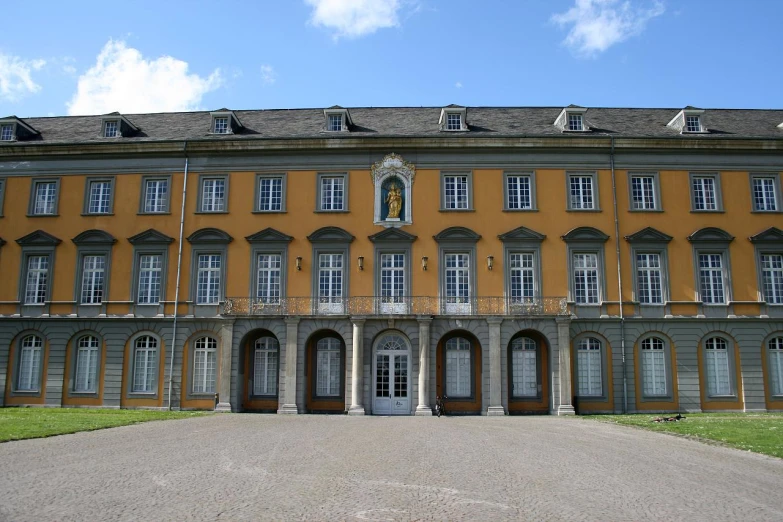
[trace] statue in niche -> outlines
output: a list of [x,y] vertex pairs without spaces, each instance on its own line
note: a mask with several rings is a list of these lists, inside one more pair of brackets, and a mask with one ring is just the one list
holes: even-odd
[[387,196],[385,201],[388,206],[388,212],[387,219],[399,219],[399,215],[402,209],[402,197],[401,190],[396,183],[392,183],[389,187]]

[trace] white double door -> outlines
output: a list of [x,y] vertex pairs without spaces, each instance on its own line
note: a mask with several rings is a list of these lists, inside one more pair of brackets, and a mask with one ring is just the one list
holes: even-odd
[[373,364],[374,386],[373,414],[381,415],[407,415],[411,414],[410,391],[410,353],[402,350],[378,350],[375,355]]

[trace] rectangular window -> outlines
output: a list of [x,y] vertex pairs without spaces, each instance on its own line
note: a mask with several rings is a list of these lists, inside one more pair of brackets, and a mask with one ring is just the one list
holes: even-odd
[[196,304],[217,304],[220,299],[221,271],[222,265],[222,256],[219,254],[203,254],[198,256],[197,291]]
[[87,213],[92,214],[107,214],[111,212],[112,186],[111,180],[97,180],[89,182],[89,199]]
[[91,336],[85,336],[78,340],[78,345],[74,391],[81,393],[93,393],[97,391],[97,371],[99,359],[99,340]]
[[463,338],[456,338],[448,341],[446,349],[446,395],[453,398],[466,397],[471,397],[471,347],[469,341]]
[[31,305],[44,304],[46,300],[48,286],[49,256],[28,256],[27,275],[24,304]]
[[336,348],[330,345],[329,349],[321,349],[317,350],[317,395],[323,397],[336,397],[340,396],[340,350],[338,345]]
[[55,208],[57,192],[57,183],[54,181],[48,181],[44,182],[35,182],[35,195],[33,213],[35,215],[55,215]]
[[135,352],[134,379],[132,391],[136,393],[154,393],[155,372],[157,347],[149,343],[141,347],[136,347]]
[[663,346],[656,343],[652,345],[652,348],[642,349],[643,394],[648,397],[663,396],[667,396],[666,375],[665,370],[666,366],[665,361],[665,350]]
[[320,210],[327,211],[340,211],[345,210],[345,203],[344,199],[345,193],[345,178],[341,176],[335,177],[325,176],[321,178],[320,196],[321,204]]
[[583,116],[580,114],[568,114],[568,131],[584,131],[583,124]]
[[257,287],[256,296],[259,301],[266,304],[279,304],[281,296],[281,254],[259,254],[257,260]]
[[570,209],[579,210],[592,210],[596,209],[594,198],[593,176],[587,176],[571,175],[569,178]]
[[17,390],[22,391],[38,391],[39,385],[41,362],[41,357],[43,349],[43,343],[41,338],[31,334],[23,339],[20,354],[18,383]]
[[447,123],[446,130],[462,130],[461,118],[461,114],[455,114],[447,114]]
[[783,254],[762,254],[761,259],[762,279],[764,300],[769,304],[783,304]]
[[0,141],[13,141],[13,125],[7,124],[9,125],[2,125],[0,128]]
[[532,196],[531,177],[528,175],[506,175],[506,182],[507,206],[508,210],[527,210],[532,209]]
[[141,255],[139,258],[139,269],[138,304],[159,304],[161,292],[162,268],[162,255],[156,254],[150,255]]
[[631,177],[632,199],[632,210],[657,210],[655,183],[655,177],[650,175],[635,175]]
[[328,117],[328,131],[342,131],[342,115],[338,114],[330,114]]
[[228,128],[229,130],[228,121],[228,117],[214,117],[214,133],[219,134],[228,134]]
[[597,254],[591,253],[573,254],[574,286],[574,301],[579,304],[599,304],[599,291],[598,258]]
[[206,178],[202,180],[201,205],[201,212],[221,212],[225,211],[225,178]]
[[199,338],[195,343],[193,382],[193,393],[214,393],[216,388],[217,350],[217,340],[207,337]]
[[470,255],[467,253],[456,253],[452,254],[445,254],[445,272],[444,276],[445,286],[445,305],[446,313],[469,313],[471,308],[470,269]]
[[643,304],[663,304],[661,261],[661,256],[657,253],[639,253],[636,256],[638,301]]
[[469,209],[468,186],[468,176],[463,175],[459,176],[448,175],[444,177],[444,209]]
[[724,270],[721,254],[699,254],[698,258],[699,264],[700,296],[703,303],[712,304],[721,304],[725,303],[724,283]]
[[149,179],[145,181],[144,194],[144,200],[143,211],[147,213],[162,213],[168,211],[168,179]]
[[101,304],[104,295],[105,263],[106,259],[104,255],[88,255],[83,258],[81,304]]
[[766,177],[756,176],[752,178],[753,196],[753,211],[777,211],[776,177]]
[[513,253],[509,255],[510,267],[510,296],[512,304],[523,304],[531,302],[535,297],[535,280],[534,257],[533,253]]
[[258,396],[275,396],[277,391],[278,359],[278,350],[276,341],[268,337],[256,341],[254,356],[253,395]]
[[117,121],[111,120],[113,121],[106,121],[104,124],[104,137],[109,138],[113,138],[119,136],[119,126]]
[[686,115],[686,129],[685,127],[686,132],[701,132],[702,130],[700,120],[700,116],[695,116],[691,115],[691,116]]
[[283,182],[282,177],[258,177],[258,194],[257,211],[268,212],[282,210]]
[[318,307],[320,312],[325,313],[341,313],[343,309],[342,299],[343,295],[343,254],[319,254],[318,291]]
[[578,395],[582,397],[596,397],[603,395],[602,378],[602,365],[600,348],[600,344],[593,338],[588,338],[583,340],[579,343],[577,348],[578,388]]
[[719,210],[718,205],[718,200],[716,184],[716,178],[713,176],[692,176],[692,190],[694,210],[701,211],[715,211]]
[[725,341],[718,339],[710,339],[705,350],[706,357],[704,363],[706,367],[708,396],[727,396],[732,395],[729,368],[728,350]]
[[405,292],[405,254],[401,253],[385,253],[380,256],[381,265],[380,276],[380,297],[381,313],[405,313],[405,304],[404,300]]

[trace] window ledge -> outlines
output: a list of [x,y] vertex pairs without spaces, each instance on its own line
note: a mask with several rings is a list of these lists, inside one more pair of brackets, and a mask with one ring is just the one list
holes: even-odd
[[200,211],[194,211],[194,214],[228,214],[229,212],[228,210],[216,211],[202,211],[198,210]]
[[171,212],[169,211],[165,211],[167,212],[138,212],[137,215],[171,215]]
[[540,211],[536,208],[527,208],[519,209],[505,208],[504,207],[503,212],[537,212]]
[[95,397],[99,396],[97,391],[70,391],[69,394],[70,396],[87,397]]
[[445,208],[441,208],[440,207],[439,212],[475,212],[475,209],[471,208],[465,209],[455,209]]
[[[285,214],[288,212],[285,210],[253,210],[252,213],[255,214]],[[320,211],[316,210],[316,212],[334,212],[336,211]],[[338,211],[336,212],[341,212],[342,211]]]
[[41,394],[41,390],[13,390],[12,393],[15,396],[40,396]]
[[596,209],[580,209],[568,208],[567,207],[566,212],[574,212],[581,213],[579,212],[590,213],[598,213],[602,211],[600,208]]
[[754,214],[779,214],[783,213],[783,210],[752,210],[751,213]]
[[693,213],[725,213],[725,211],[721,209],[711,210],[701,210],[691,209],[690,212]]
[[157,398],[157,392],[129,392],[128,394],[128,398],[142,398],[144,399]]
[[108,216],[112,216],[116,215],[113,212],[109,213],[82,213],[81,216],[84,217],[95,217]]
[[665,211],[662,209],[628,209],[628,212],[635,213],[646,213],[644,212],[651,213],[662,213]]
[[59,214],[27,214],[27,217],[38,218],[44,218],[59,217]]
[[706,401],[712,401],[716,402],[727,401],[735,401],[738,399],[737,395],[715,395],[713,396],[706,396]]
[[316,213],[348,213],[351,211],[347,210],[325,210],[317,209],[313,211]]

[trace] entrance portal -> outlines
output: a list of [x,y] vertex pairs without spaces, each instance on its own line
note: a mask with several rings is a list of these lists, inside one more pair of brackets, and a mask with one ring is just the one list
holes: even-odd
[[407,415],[411,414],[410,395],[410,349],[407,342],[402,336],[395,334],[389,334],[384,336],[378,341],[373,364],[374,386],[373,413],[381,415]]

